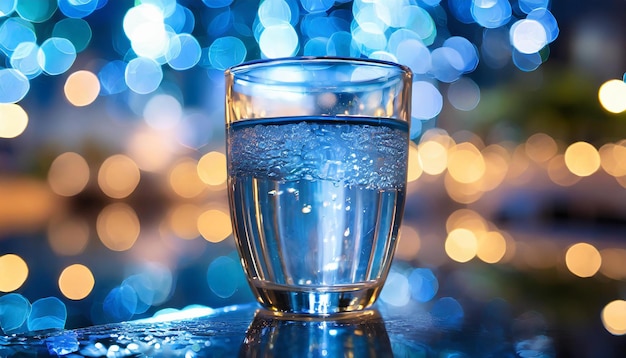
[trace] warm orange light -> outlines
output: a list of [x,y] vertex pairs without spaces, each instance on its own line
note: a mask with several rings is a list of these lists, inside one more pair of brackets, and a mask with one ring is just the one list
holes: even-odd
[[226,163],[226,158],[223,153],[212,151],[202,156],[198,162],[197,167],[198,176],[206,184],[214,186],[220,185],[225,183],[227,178]]
[[91,292],[95,284],[95,280],[93,274],[86,266],[79,264],[74,264],[65,268],[59,276],[58,284],[61,291],[66,298],[73,300],[80,300],[88,296]]
[[599,89],[598,94],[598,98],[603,108],[612,113],[620,113],[626,110],[626,84],[623,80],[613,79],[602,84]]
[[525,148],[527,156],[535,162],[542,163],[549,161],[555,154],[556,156],[558,150],[558,146],[556,142],[553,138],[548,135],[544,133],[536,133],[527,138]]
[[584,142],[577,142],[570,145],[565,152],[565,162],[568,169],[574,174],[583,177],[589,176],[597,171],[600,166],[600,156],[595,147],[588,143]]
[[0,174],[0,231],[7,229],[16,229],[20,230],[37,228],[46,223],[54,213],[59,211],[61,203],[58,202],[58,197],[52,192],[47,184],[38,179],[17,176],[10,178],[3,178]]
[[173,191],[178,195],[184,198],[191,198],[196,197],[206,190],[206,184],[199,178],[197,167],[197,162],[190,158],[184,158],[175,165],[171,170],[169,174],[169,183]]
[[601,160],[601,167],[610,175],[616,177],[626,176],[626,146],[622,145],[618,145],[611,143],[609,143],[602,146],[599,151],[600,156]]
[[525,177],[523,174],[526,172],[529,167],[530,161],[526,152],[525,148],[525,144],[519,144],[513,151],[509,165],[509,169],[507,175],[507,179],[515,179],[522,182]]
[[454,180],[460,183],[467,184],[475,183],[482,178],[486,171],[484,158],[478,149],[472,144],[468,142],[464,142],[456,145],[449,150],[448,155],[448,171]]
[[5,292],[10,292],[16,290],[21,287],[26,280],[29,272],[27,264],[20,256],[13,254],[7,254],[0,256],[0,291]]
[[22,134],[28,125],[28,115],[24,109],[20,105],[12,103],[0,103],[0,138],[14,138]]
[[127,153],[136,163],[141,170],[149,172],[157,172],[163,170],[171,160],[173,155],[174,149],[171,136],[168,136],[167,132],[155,130],[146,126],[138,129],[131,135],[127,143]]
[[478,245],[477,254],[478,258],[487,263],[491,263],[491,264],[499,262],[505,255],[507,247],[505,238],[502,234],[496,231],[491,231],[482,233],[478,237]]
[[132,159],[125,155],[117,154],[106,159],[102,164],[98,173],[98,183],[102,191],[109,197],[119,199],[129,196],[136,188],[140,180],[140,172],[138,167]]
[[60,155],[52,162],[48,172],[48,183],[54,193],[63,196],[73,196],[81,193],[88,183],[90,175],[90,170],[87,161],[79,154],[72,152],[67,152]]
[[437,175],[442,173],[446,169],[447,163],[447,148],[441,143],[434,141],[424,141],[418,145],[418,156],[419,164],[424,173],[431,175]]
[[65,83],[64,88],[65,95],[68,101],[73,105],[78,107],[82,106],[86,106],[94,102],[100,91],[100,83],[96,75],[89,71],[81,70],[73,73],[68,77]]
[[567,250],[565,259],[567,267],[574,275],[581,277],[590,277],[596,274],[601,266],[602,260],[600,253],[593,245],[586,243],[576,243]]
[[626,278],[626,265],[623,264],[626,262],[626,249],[616,248],[608,248],[600,251],[602,262],[600,268],[600,272],[604,275],[612,279],[617,280],[622,280]]
[[418,179],[422,174],[423,170],[420,164],[419,157],[418,148],[412,141],[409,146],[408,163],[407,178],[407,182],[412,182]]
[[606,330],[610,333],[614,335],[619,336],[626,334],[626,301],[622,300],[614,300],[606,305],[603,309],[601,314],[601,318],[604,326]]
[[549,162],[547,168],[548,175],[553,182],[558,185],[566,187],[574,184],[580,181],[581,177],[573,174],[567,167],[565,162],[565,158],[563,154],[558,154],[553,157]]
[[399,239],[397,245],[395,253],[395,257],[401,260],[405,260],[409,261],[415,259],[420,249],[421,243],[420,237],[418,231],[414,228],[410,226],[406,225],[402,225],[400,231]]
[[446,229],[448,233],[458,228],[464,228],[470,230],[474,232],[486,232],[488,228],[485,219],[479,214],[471,209],[463,208],[464,209],[459,209],[450,214],[446,221]]
[[206,211],[199,216],[197,224],[200,233],[207,241],[215,243],[222,241],[228,237],[232,232],[231,220],[229,214],[223,211],[214,209],[211,209]]
[[476,256],[478,247],[477,239],[474,233],[467,229],[459,228],[451,231],[448,235],[445,242],[445,250],[447,254],[452,260],[463,263],[469,261]]
[[48,228],[48,240],[51,247],[54,252],[60,255],[67,255],[65,256],[77,255],[83,252],[88,244],[89,234],[89,226],[87,222],[80,218],[65,218],[67,219],[56,220],[52,221]]
[[170,212],[169,217],[169,221],[172,231],[177,237],[188,240],[197,238],[200,234],[198,227],[198,219],[202,211],[198,206],[191,204],[182,204],[173,208]]
[[463,204],[470,204],[475,202],[481,198],[484,193],[481,189],[480,182],[476,183],[470,183],[468,184],[459,182],[454,179],[448,171],[444,177],[444,184],[446,191],[450,198],[456,202]]
[[497,145],[492,145],[483,149],[482,153],[485,163],[485,172],[480,182],[480,189],[483,191],[488,191],[493,190],[499,186],[504,180],[507,174],[509,167],[509,163],[510,157],[505,148]]
[[140,222],[134,210],[126,204],[122,203],[115,203],[109,205],[102,210],[98,216],[96,224],[97,233],[100,239],[105,246],[111,250],[116,251],[124,251],[129,249],[133,246],[139,235],[140,231]]

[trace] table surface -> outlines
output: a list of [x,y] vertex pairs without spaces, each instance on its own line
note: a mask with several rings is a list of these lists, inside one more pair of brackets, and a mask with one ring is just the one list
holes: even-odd
[[376,309],[329,319],[298,319],[279,317],[251,303],[222,308],[198,317],[170,320],[166,318],[142,320],[25,336],[0,337],[0,355],[51,356],[125,357],[130,356],[183,357],[282,356],[345,357],[390,356],[423,357],[551,357],[555,356],[554,339],[542,328],[539,317],[528,316],[525,322],[503,320],[495,306],[491,310],[494,315],[480,326],[458,325],[454,318],[434,319],[431,315],[415,312],[408,314]]
[[[44,333],[0,337],[0,356],[42,357],[46,356],[85,357],[272,357],[276,356],[307,357],[399,357],[624,357],[626,345],[621,337],[600,334],[596,327],[588,327],[587,336],[584,329],[551,329],[547,316],[538,311],[530,310],[515,317],[508,303],[498,298],[482,303],[475,303],[472,314],[465,304],[465,311],[454,310],[457,300],[450,298],[446,302],[427,310],[421,306],[399,309],[377,304],[374,309],[329,319],[296,319],[276,316],[253,303],[241,304],[214,309],[208,308],[186,311],[186,317],[166,315],[141,320]],[[569,341],[578,334],[578,340]]]

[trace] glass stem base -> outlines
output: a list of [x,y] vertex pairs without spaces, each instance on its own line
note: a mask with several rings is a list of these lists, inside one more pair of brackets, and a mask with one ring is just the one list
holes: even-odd
[[311,288],[295,286],[287,286],[262,283],[256,283],[251,285],[260,303],[268,310],[288,314],[303,315],[329,316],[343,313],[361,311],[371,306],[377,298],[381,288],[379,284],[372,284],[343,287],[332,286]]

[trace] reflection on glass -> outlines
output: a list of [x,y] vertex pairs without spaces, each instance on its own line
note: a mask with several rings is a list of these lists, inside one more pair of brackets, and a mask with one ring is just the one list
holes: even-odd
[[275,314],[260,309],[255,315],[254,319],[248,329],[240,350],[240,357],[273,357],[277,356],[294,357],[383,357],[392,356],[392,347],[384,323],[378,311],[369,310],[358,313],[349,313],[334,320],[325,320],[312,318],[292,320],[288,317]]

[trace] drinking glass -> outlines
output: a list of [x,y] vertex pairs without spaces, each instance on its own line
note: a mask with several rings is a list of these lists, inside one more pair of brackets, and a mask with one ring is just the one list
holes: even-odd
[[226,134],[229,200],[235,240],[249,284],[258,301],[269,310],[291,314],[324,315],[363,310],[374,303],[388,274],[404,209],[408,150],[412,75],[408,68],[394,63],[362,59],[334,58],[288,58],[249,62],[226,70]]

